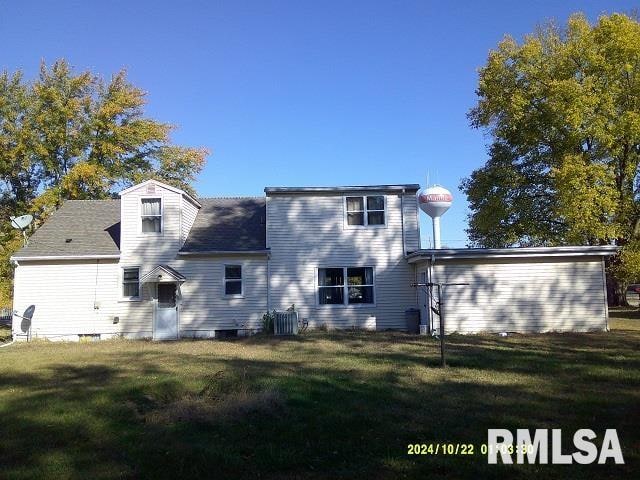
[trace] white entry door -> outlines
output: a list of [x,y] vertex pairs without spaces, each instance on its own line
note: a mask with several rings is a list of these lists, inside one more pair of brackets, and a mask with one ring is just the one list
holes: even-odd
[[158,296],[154,319],[154,340],[174,340],[178,338],[178,310],[176,290],[176,283],[158,283]]

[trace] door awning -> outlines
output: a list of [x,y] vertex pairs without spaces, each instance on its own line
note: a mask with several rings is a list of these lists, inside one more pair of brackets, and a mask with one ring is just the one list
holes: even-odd
[[184,277],[181,273],[167,265],[159,264],[146,274],[142,276],[141,282],[144,283],[177,282],[182,283],[186,281],[186,277]]

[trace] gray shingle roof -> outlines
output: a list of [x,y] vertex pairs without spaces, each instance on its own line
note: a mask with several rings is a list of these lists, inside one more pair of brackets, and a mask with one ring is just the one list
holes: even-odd
[[17,252],[13,257],[68,256],[95,255],[118,255],[120,239],[120,200],[68,200],[41,225],[30,238],[28,245]]
[[266,215],[265,198],[257,197],[243,197],[239,198],[199,198],[202,207],[199,211],[189,235],[181,251],[193,253],[216,251],[249,251],[264,250],[266,246]]
[[[118,255],[120,240],[120,200],[68,200],[39,227],[29,240],[29,245],[14,254],[15,258],[51,256]],[[265,198],[210,198],[198,199],[202,206],[197,215],[193,226],[181,252],[198,253],[202,252],[233,251],[239,252],[262,250],[266,249]]]

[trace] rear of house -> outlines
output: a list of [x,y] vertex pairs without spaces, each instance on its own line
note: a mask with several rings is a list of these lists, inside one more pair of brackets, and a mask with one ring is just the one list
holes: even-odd
[[413,268],[405,261],[405,254],[419,247],[416,193],[418,185],[299,189],[266,189],[266,197],[209,198],[197,199],[176,188],[151,180],[122,191],[119,199],[94,201],[68,201],[32,235],[29,245],[14,255],[15,272],[13,333],[16,338],[74,339],[116,337],[168,339],[250,333],[259,330],[264,312],[285,309],[295,303],[300,315],[311,327],[325,325],[330,328],[357,327],[373,329],[404,328],[404,310],[416,304],[415,290],[409,286],[413,279]]
[[261,329],[263,315],[268,311],[286,309],[294,305],[300,320],[313,328],[407,329],[406,311],[420,308],[421,329],[427,333],[436,330],[439,320],[431,308],[435,297],[428,298],[425,283],[442,282],[469,283],[469,287],[448,287],[445,293],[447,331],[528,331],[605,329],[607,317],[602,258],[615,252],[615,247],[568,247],[564,249],[508,249],[504,251],[444,250],[420,250],[420,239],[416,184],[342,187],[266,187],[264,197],[196,198],[179,189],[151,180],[121,191],[118,200],[68,201],[33,234],[28,245],[12,257],[15,267],[13,336],[17,339],[40,338],[71,340],[115,337],[170,339],[189,337],[203,338],[251,333]]

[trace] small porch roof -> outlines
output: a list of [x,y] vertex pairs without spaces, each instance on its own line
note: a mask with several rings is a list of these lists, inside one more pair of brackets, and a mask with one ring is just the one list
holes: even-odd
[[159,264],[146,274],[142,276],[141,283],[151,283],[173,281],[180,283],[186,282],[186,277],[176,270],[171,267],[167,265]]

